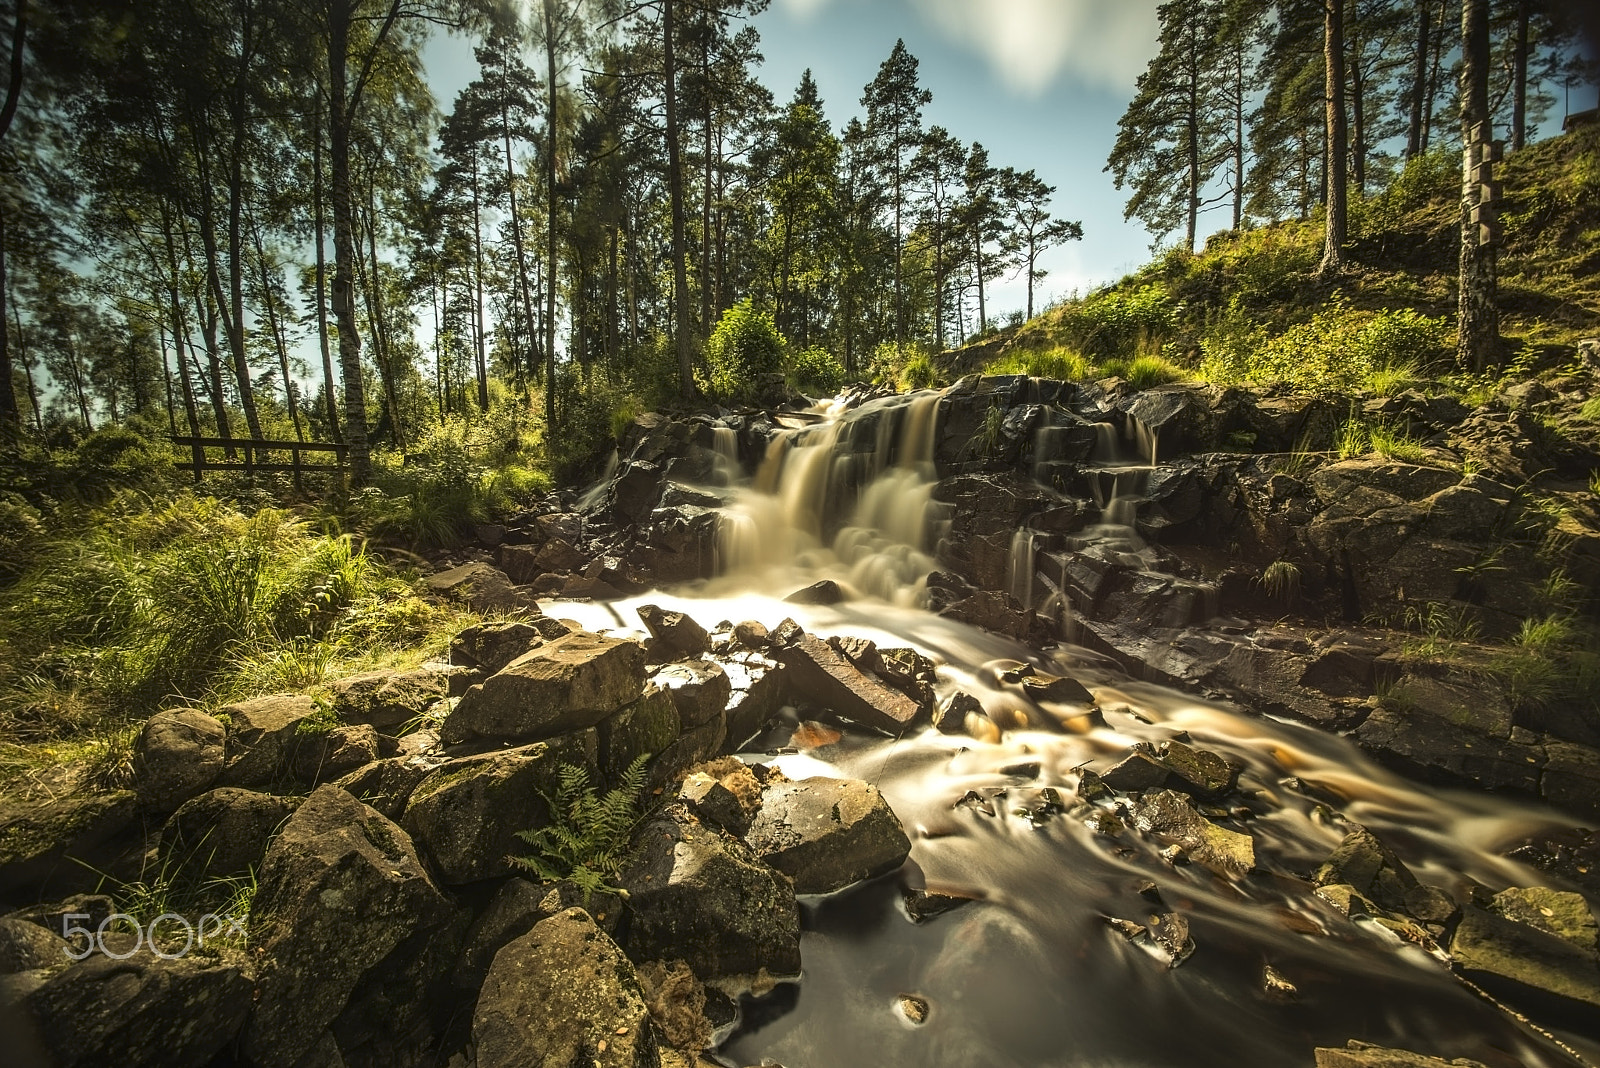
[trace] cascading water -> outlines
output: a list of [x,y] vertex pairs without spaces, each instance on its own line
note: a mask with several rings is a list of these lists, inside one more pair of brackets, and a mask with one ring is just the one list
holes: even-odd
[[[591,628],[633,630],[636,606],[648,600],[704,621],[795,618],[809,633],[860,637],[918,650],[935,661],[941,700],[965,692],[983,705],[970,738],[929,730],[897,739],[804,730],[792,711],[747,747],[746,760],[773,762],[793,778],[822,775],[864,778],[878,784],[912,837],[911,860],[900,872],[803,905],[802,977],[743,1003],[741,1020],[717,1051],[724,1065],[1051,1068],[1280,1068],[1312,1064],[1311,1050],[1354,1038],[1507,1068],[1577,1064],[1553,1042],[1469,990],[1434,956],[1373,919],[1346,917],[1305,880],[1357,824],[1393,847],[1423,881],[1465,898],[1469,880],[1489,889],[1548,884],[1548,877],[1497,855],[1521,838],[1571,825],[1547,810],[1470,795],[1424,790],[1374,765],[1345,739],[1130,680],[1095,655],[1065,644],[1043,653],[919,608],[938,535],[930,506],[940,393],[882,399],[774,434],[751,483],[737,487],[719,525],[720,578],[694,591],[547,609]],[[1209,814],[1252,840],[1256,862],[1247,875],[1177,862],[1140,829],[1135,805],[1078,789],[1143,744],[1178,740],[1220,755],[1240,768],[1238,799]],[[1102,519],[1067,544],[1136,557],[1147,550],[1118,502],[1142,490],[1150,468],[1121,454],[1114,426],[1105,423],[1091,484],[1101,488]],[[1035,698],[1014,681],[1021,663],[1089,685],[1098,710]],[[1012,540],[1011,592],[1027,603],[1041,578],[1034,532],[1023,529]],[[820,577],[840,581],[851,597],[835,605],[789,604],[777,598]],[[905,902],[915,890],[939,895],[949,912],[913,915]],[[1584,1039],[1562,1036],[1598,1065],[1600,1056]],[[1053,588],[1042,607],[1065,607],[1065,596]],[[920,1022],[905,1014],[906,998],[922,1007]]]

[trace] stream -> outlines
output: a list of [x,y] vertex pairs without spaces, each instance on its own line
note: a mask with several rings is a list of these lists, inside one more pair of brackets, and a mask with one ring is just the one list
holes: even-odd
[[[1421,880],[1464,900],[1467,887],[1543,886],[1549,878],[1497,854],[1529,836],[1572,824],[1551,810],[1468,793],[1421,788],[1373,764],[1351,743],[1326,733],[1130,679],[1105,659],[1065,641],[1042,652],[921,608],[944,517],[933,495],[934,391],[839,410],[835,404],[774,437],[765,456],[741,464],[730,435],[717,437],[727,500],[719,526],[719,578],[695,586],[602,603],[554,602],[545,611],[592,629],[642,635],[635,608],[647,602],[684,612],[705,625],[792,617],[810,633],[870,638],[882,647],[911,646],[936,662],[940,699],[965,691],[985,707],[970,736],[925,729],[898,739],[804,723],[790,712],[740,754],[748,761],[773,762],[790,777],[857,777],[877,784],[912,838],[911,860],[897,873],[802,903],[804,974],[744,1003],[740,1020],[717,1051],[726,1065],[1136,1068],[1312,1065],[1312,1048],[1359,1040],[1502,1068],[1575,1064],[1553,1041],[1465,986],[1434,953],[1364,916],[1351,920],[1314,892],[1308,878],[1358,823],[1396,851]],[[1243,770],[1218,822],[1253,838],[1256,867],[1242,877],[1170,860],[1130,823],[1126,802],[1075,798],[1084,770],[1106,771],[1139,743],[1175,739],[1222,756]],[[1082,534],[1115,552],[1143,550],[1119,500],[1139,481],[1117,434],[1109,434],[1101,520]],[[1005,676],[1021,664],[1084,683],[1099,709],[1032,699]],[[1013,541],[1013,589],[1043,614],[1061,606],[1060,594],[1033,581],[1029,537]],[[822,578],[837,581],[848,597],[835,605],[788,604],[781,597]],[[1600,1048],[1564,1034],[1562,1040],[1599,1065]],[[1115,920],[1141,925],[1157,937],[1129,938]],[[1140,453],[1153,463],[1157,446],[1132,430]]]

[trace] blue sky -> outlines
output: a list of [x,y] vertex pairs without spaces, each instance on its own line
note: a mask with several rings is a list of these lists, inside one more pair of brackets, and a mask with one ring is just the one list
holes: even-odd
[[[1034,170],[1057,189],[1053,204],[1057,216],[1082,221],[1085,239],[1046,253],[1040,263],[1050,274],[1035,286],[1036,309],[1053,297],[1115,279],[1149,259],[1149,234],[1122,219],[1123,197],[1102,170],[1116,134],[1116,123],[1156,45],[1156,0],[774,0],[768,10],[754,19],[766,61],[756,74],[781,103],[791,97],[804,69],[811,68],[823,98],[825,114],[837,130],[860,112],[859,96],[900,37],[919,60],[922,82],[934,95],[923,122],[943,126],[963,142],[982,141],[995,165]],[[425,50],[429,77],[442,108],[448,109],[457,91],[476,74],[469,45],[460,39],[439,39]],[[990,288],[990,314],[1023,307],[1026,291],[1020,278]]]

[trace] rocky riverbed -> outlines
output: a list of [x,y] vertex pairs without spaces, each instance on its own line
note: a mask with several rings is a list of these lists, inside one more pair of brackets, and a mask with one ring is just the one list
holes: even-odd
[[[856,392],[823,407],[640,419],[605,480],[496,528],[427,579],[432,594],[504,617],[458,634],[447,663],[340,679],[323,699],[280,694],[216,710],[163,709],[142,729],[132,790],[104,793],[65,777],[4,817],[0,855],[0,1020],[23,1064],[300,1065],[1167,1065],[1600,1065],[1600,972],[1594,906],[1600,898],[1600,729],[1593,692],[1534,700],[1418,649],[1399,623],[1465,605],[1488,637],[1513,632],[1552,569],[1592,586],[1600,577],[1592,440],[1546,431],[1587,394],[1593,373],[1575,373],[1570,388],[1478,410],[1417,395],[1356,401],[1359,410],[1405,426],[1437,456],[1338,458],[1329,447],[1351,404],[1208,389],[985,378],[906,398]],[[573,768],[610,787],[643,755],[649,805],[608,888],[536,881],[513,864]],[[112,920],[100,873],[128,881],[154,869],[192,882],[254,875],[247,927],[185,946],[180,914],[153,936]],[[1534,494],[1568,503],[1545,526],[1518,524]],[[1293,565],[1293,588],[1263,581],[1274,564]]]

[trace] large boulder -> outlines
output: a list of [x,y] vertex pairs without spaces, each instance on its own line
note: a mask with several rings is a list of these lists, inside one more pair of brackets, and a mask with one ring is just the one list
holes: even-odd
[[659,651],[667,654],[667,658],[688,657],[697,657],[710,650],[710,638],[702,626],[691,617],[682,612],[663,609],[656,605],[647,604],[638,606],[637,613],[654,640]]
[[427,577],[425,584],[429,591],[439,596],[461,603],[475,612],[507,612],[515,610],[538,611],[537,600],[531,589],[515,585],[505,573],[486,563],[468,563]]
[[340,1016],[363,977],[401,945],[446,923],[450,908],[423,867],[409,838],[399,827],[336,786],[319,787],[303,802],[262,860],[252,912],[252,941],[264,960],[255,1010],[244,1035],[243,1052],[260,1068],[291,1068],[310,1050],[321,1032]]
[[931,710],[875,675],[861,671],[844,655],[825,641],[809,635],[803,635],[777,654],[787,670],[793,695],[862,726],[896,735],[903,733],[920,718],[931,714]]
[[147,720],[136,741],[134,755],[135,788],[144,804],[159,812],[169,812],[208,787],[221,772],[224,764],[226,731],[222,723],[206,713],[191,709],[163,711]]
[[453,983],[460,990],[478,991],[496,954],[509,942],[526,934],[536,924],[569,908],[582,907],[608,936],[615,936],[624,906],[620,897],[604,888],[588,891],[569,880],[552,883],[537,883],[525,878],[511,878],[506,880],[470,925],[453,973]]
[[423,668],[404,672],[380,671],[363,673],[337,680],[330,686],[329,703],[340,720],[347,724],[367,724],[381,731],[395,733],[408,722],[418,719],[436,702],[448,695],[450,680],[448,672]]
[[226,706],[222,711],[229,721],[226,763],[216,785],[256,789],[271,785],[289,774],[294,755],[299,746],[301,724],[316,713],[316,705],[311,697],[303,695],[274,695]]
[[378,760],[386,740],[392,748],[393,739],[382,739],[372,725],[363,723],[336,727],[323,731],[308,732],[297,739],[291,768],[297,780],[315,786],[338,778]]
[[450,642],[450,664],[475,668],[491,675],[501,670],[517,658],[551,640],[571,633],[571,629],[559,621],[548,617],[540,617],[535,619],[473,624],[456,634]]
[[683,960],[704,980],[741,975],[754,975],[763,970],[772,975],[794,975],[800,969],[799,918],[793,887],[787,877],[764,865],[745,843],[712,825],[702,823],[681,805],[668,805],[645,822],[636,833],[630,857],[621,874],[620,885],[627,891],[631,916],[626,945],[633,960]]
[[680,737],[681,719],[669,692],[650,688],[639,698],[600,722],[597,728],[599,766],[603,779],[610,784],[621,779],[633,762],[640,757],[660,757]]
[[138,796],[132,791],[125,790],[102,794],[76,794],[0,815],[0,899],[39,900],[50,893],[92,889],[103,879],[95,869],[103,869],[120,850],[122,833],[139,817]]
[[21,1034],[7,1034],[8,1052],[24,1054],[20,1064],[30,1063],[25,1054],[32,1038],[55,1068],[97,1068],[108,1065],[131,1068],[203,1068],[235,1039],[251,1010],[253,984],[245,958],[233,951],[194,953],[168,960],[144,947],[122,960],[96,953],[80,963],[58,971],[40,983],[9,988],[20,995],[12,1005],[0,1004],[0,1018],[18,1014],[33,1025]]
[[483,683],[470,689],[440,727],[441,738],[448,743],[479,737],[507,740],[536,740],[592,726],[640,696],[646,679],[643,649],[637,642],[578,631],[547,643],[519,657]]
[[682,724],[687,728],[700,726],[724,712],[732,695],[732,687],[727,672],[716,662],[708,660],[692,660],[664,665],[650,677],[650,682],[669,693],[679,714]]
[[660,1057],[648,1009],[631,961],[581,908],[571,908],[536,924],[527,934],[507,944],[495,956],[479,996],[472,1023],[477,1068],[516,1068],[581,1065],[587,1068],[658,1068]]
[[1471,907],[1465,907],[1450,945],[1450,953],[1462,973],[1493,994],[1552,1022],[1571,1027],[1592,1038],[1600,1038],[1600,966],[1594,953],[1546,931]]
[[403,755],[375,761],[348,773],[334,783],[392,820],[399,822],[414,790],[430,773],[445,762],[444,758],[410,755]]
[[444,883],[461,884],[512,873],[511,855],[527,852],[528,847],[516,838],[516,832],[547,826],[552,816],[544,795],[556,795],[563,765],[579,765],[593,770],[596,763],[595,731],[584,731],[516,748],[455,760],[432,771],[412,790],[402,823],[428,855]]
[[763,789],[761,808],[745,838],[764,862],[792,877],[796,893],[803,894],[831,893],[852,883],[897,869],[909,855],[910,844],[901,823],[875,786],[859,780],[814,778],[798,781],[779,781]]
[[295,809],[295,802],[282,797],[236,788],[221,787],[187,801],[170,817],[162,829],[158,848],[163,870],[199,880],[236,874],[259,868],[270,839]]
[[40,924],[19,916],[0,916],[0,976],[42,969],[50,969],[62,966],[70,959],[71,947],[66,940]]
[[1179,847],[1187,857],[1219,874],[1239,878],[1255,868],[1254,842],[1250,835],[1218,826],[1201,815],[1183,794],[1168,789],[1145,794],[1134,809],[1133,822],[1138,829],[1162,842]]

